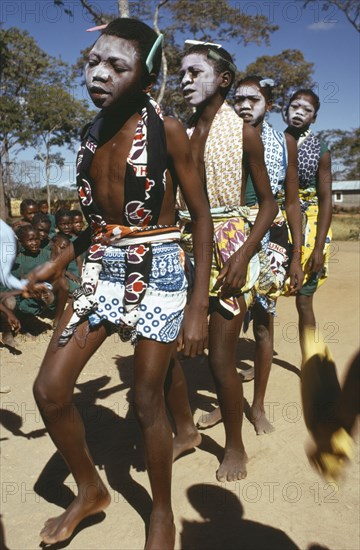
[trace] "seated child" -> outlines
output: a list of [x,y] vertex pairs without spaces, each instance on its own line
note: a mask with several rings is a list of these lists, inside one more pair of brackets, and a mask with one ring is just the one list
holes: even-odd
[[[40,239],[39,232],[31,225],[20,226],[17,232],[17,236],[23,249],[17,256],[12,270],[12,274],[19,279],[24,279],[30,271],[49,260],[51,255],[50,250],[40,249]],[[46,311],[54,312],[54,326],[56,326],[66,304],[67,296],[62,285],[54,284],[54,294],[51,290],[41,292],[39,297],[26,298],[22,295],[16,296],[16,312],[25,318],[30,315],[35,316],[41,315]]]
[[[51,240],[51,259],[55,259],[60,253],[63,249],[69,246],[71,241],[67,235],[61,233],[57,233]],[[64,278],[68,294],[72,295],[75,289],[79,288],[81,280],[79,276],[70,269],[73,264],[77,265],[73,260],[67,267]]]
[[19,220],[12,225],[12,229],[13,228],[15,232],[20,226],[27,225],[31,224],[34,216],[38,211],[38,206],[36,202],[32,199],[24,199],[20,205],[20,214],[22,215],[22,219]]
[[39,212],[40,212],[46,215],[49,219],[51,224],[50,232],[49,234],[51,238],[54,235],[56,231],[55,216],[49,212],[48,201],[45,199],[41,199],[43,200],[38,201],[38,206]]
[[35,214],[32,222],[32,226],[39,232],[40,240],[40,250],[46,249],[50,249],[50,241],[49,236],[51,229],[51,224],[50,220],[47,215],[41,212],[37,212],[39,213]]
[[72,218],[73,225],[72,232],[72,236],[76,238],[83,229],[84,225],[84,220],[83,215],[81,211],[76,209],[74,209],[70,211]]
[[[62,208],[57,211],[55,216],[56,220],[56,227],[59,234],[63,235],[68,238],[71,243],[76,237],[73,233],[73,217],[72,219],[71,211],[64,208]],[[82,257],[78,257],[71,261],[67,267],[66,275],[72,283],[76,283],[76,286],[70,284],[70,288],[74,287],[72,291],[79,286],[80,282],[80,278],[82,270]]]

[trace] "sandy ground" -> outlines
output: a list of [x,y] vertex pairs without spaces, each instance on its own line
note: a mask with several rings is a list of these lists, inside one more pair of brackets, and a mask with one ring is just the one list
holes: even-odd
[[[325,483],[309,465],[304,450],[307,434],[303,419],[299,389],[300,352],[297,334],[297,317],[293,299],[280,299],[276,322],[276,352],[266,398],[268,414],[277,431],[270,435],[256,436],[251,424],[245,418],[243,429],[245,445],[249,456],[248,477],[240,482],[217,483],[215,473],[221,457],[224,435],[222,423],[205,431],[201,447],[176,461],[173,470],[173,505],[177,530],[176,549],[244,549],[265,550],[306,549],[357,550],[359,546],[359,452],[349,467],[341,484]],[[76,397],[85,421],[89,446],[101,474],[111,493],[112,503],[106,512],[81,527],[72,540],[55,548],[88,549],[142,549],[145,541],[145,526],[150,510],[149,484],[143,463],[140,436],[131,405],[132,349],[114,337],[109,338],[88,364],[78,382]],[[1,394],[1,508],[6,544],[10,550],[39,548],[38,534],[46,518],[59,514],[69,501],[74,482],[44,429],[32,395],[32,385],[51,334],[49,331],[37,337],[17,336],[19,355],[13,355],[5,348],[0,349],[2,384],[11,386],[11,393]],[[359,243],[340,242],[333,245],[330,280],[318,291],[315,301],[318,324],[334,353],[340,380],[359,343]],[[205,357],[184,363],[195,418],[212,409],[215,402],[214,389]],[[250,332],[239,340],[239,362],[241,366],[250,365],[254,348]],[[253,383],[248,381],[244,386],[245,397],[251,402]]]

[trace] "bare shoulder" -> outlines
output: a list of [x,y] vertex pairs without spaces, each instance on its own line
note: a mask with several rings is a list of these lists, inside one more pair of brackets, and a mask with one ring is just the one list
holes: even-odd
[[169,154],[172,155],[175,153],[178,154],[182,151],[186,151],[190,150],[189,141],[184,127],[181,122],[176,119],[172,117],[164,117],[164,124],[167,142],[168,150]]
[[260,135],[254,127],[249,124],[243,124],[243,142],[244,150],[248,152],[255,150],[260,147],[261,150],[262,146],[262,143]]
[[184,127],[180,121],[173,117],[167,116],[165,117],[164,118],[164,123],[166,135],[170,137],[175,135],[179,133],[184,134],[186,137],[186,133]]

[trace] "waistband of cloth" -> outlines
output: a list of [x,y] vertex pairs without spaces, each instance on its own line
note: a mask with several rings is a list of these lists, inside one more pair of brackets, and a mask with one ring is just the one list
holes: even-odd
[[134,244],[139,244],[156,243],[176,241],[180,239],[180,230],[176,225],[158,226],[136,227],[130,226],[130,227],[117,224],[107,224],[105,231],[104,228],[96,233],[95,233],[93,241],[96,243],[111,245],[117,247],[125,247]]

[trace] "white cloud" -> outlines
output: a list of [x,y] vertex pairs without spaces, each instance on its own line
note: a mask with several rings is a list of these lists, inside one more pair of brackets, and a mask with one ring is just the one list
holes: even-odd
[[306,27],[310,30],[317,31],[326,31],[330,30],[335,27],[335,22],[334,22],[318,21],[320,22],[310,24]]

